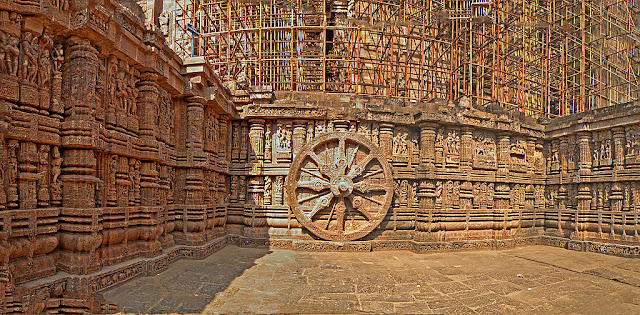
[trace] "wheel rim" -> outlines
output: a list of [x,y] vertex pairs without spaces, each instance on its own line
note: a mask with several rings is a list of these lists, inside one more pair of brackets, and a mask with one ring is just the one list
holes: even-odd
[[391,170],[386,158],[381,154],[379,149],[363,136],[348,132],[338,132],[318,137],[303,147],[294,159],[285,183],[287,201],[298,221],[307,229],[320,238],[335,241],[347,241],[362,238],[375,229],[383,220],[390,206],[393,193],[393,186]]

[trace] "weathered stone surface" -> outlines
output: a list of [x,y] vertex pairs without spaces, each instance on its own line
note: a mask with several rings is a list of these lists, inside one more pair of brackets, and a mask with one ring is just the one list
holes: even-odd
[[[0,289],[4,291],[0,312],[36,313],[67,308],[98,313],[112,308],[98,296],[100,291],[161,269],[182,257],[202,258],[231,241],[245,246],[306,251],[351,251],[410,250],[418,253],[480,249],[501,249],[541,243],[571,250],[640,257],[640,112],[637,101],[543,122],[498,110],[472,108],[467,101],[406,102],[399,99],[348,94],[326,94],[273,91],[272,86],[244,86],[247,82],[223,83],[204,57],[181,59],[162,42],[161,1],[4,1],[0,2],[0,250]],[[333,303],[330,287],[322,298],[309,303],[355,310],[352,300]],[[421,304],[393,305],[406,312],[421,309]],[[442,299],[431,309],[455,307]],[[463,291],[464,286],[441,288],[448,293]],[[479,302],[468,296],[470,307],[480,307]],[[400,298],[390,298],[389,303],[410,303]],[[610,275],[595,268],[592,274]]]

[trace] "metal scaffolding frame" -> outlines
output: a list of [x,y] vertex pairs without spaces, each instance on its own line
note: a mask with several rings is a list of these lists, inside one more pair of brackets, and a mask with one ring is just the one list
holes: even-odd
[[[499,105],[508,110],[519,110],[532,117],[565,115],[638,99],[638,82],[640,55],[640,33],[636,25],[640,20],[640,5],[633,0],[297,0],[175,0],[170,41],[177,54],[205,56],[224,79],[237,81],[239,86],[270,85],[276,90],[352,93],[420,101],[469,98],[473,106]],[[186,25],[196,28],[201,36],[194,40]]]

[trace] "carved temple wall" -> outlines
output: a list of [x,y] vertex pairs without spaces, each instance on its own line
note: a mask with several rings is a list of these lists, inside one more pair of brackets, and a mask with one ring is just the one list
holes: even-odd
[[639,241],[640,187],[640,117],[638,113],[638,102],[595,110],[565,118],[552,120],[546,127],[547,135],[547,187],[548,211],[546,215],[546,234],[577,240],[588,240],[598,242],[637,245]]
[[[253,105],[247,105],[241,113],[243,120],[234,122],[231,142],[230,201],[228,212],[227,231],[251,237],[268,237],[274,240],[312,240],[318,238],[302,228],[287,200],[285,178],[295,176],[291,161],[319,136],[343,133],[361,135],[379,150],[391,167],[390,186],[393,197],[381,223],[361,240],[370,240],[375,248],[406,247],[408,243],[395,241],[438,242],[493,239],[502,240],[543,234],[547,203],[545,193],[546,169],[544,127],[533,120],[519,120],[504,114],[495,114],[466,108],[461,104],[443,102],[426,104],[405,103],[381,99],[368,99],[346,96],[314,96],[301,93],[278,93],[273,100],[257,105],[265,94],[262,90],[252,93]],[[372,188],[355,189],[365,203]],[[298,197],[313,197],[313,193]],[[307,185],[301,181],[293,185]],[[338,160],[328,160],[330,165]],[[322,155],[322,147],[316,153]]]
[[423,252],[451,249],[495,248],[534,243],[640,257],[638,222],[640,202],[640,108],[636,102],[551,120],[536,120],[491,108],[473,109],[467,100],[418,103],[352,95],[274,92],[267,86],[230,91],[235,82],[221,82],[203,58],[181,59],[165,45],[156,1],[87,1],[0,1],[0,297],[0,313],[40,313],[65,308],[97,313],[111,308],[97,293],[134,278],[159,272],[180,258],[203,258],[230,242],[305,250],[361,250],[406,249]]
[[[0,1],[0,274],[0,313],[23,312],[33,314],[64,308],[96,312],[105,302],[65,281],[52,282],[38,289],[26,289],[22,284],[64,272],[73,275],[89,274],[138,258],[158,256],[178,245],[202,245],[223,235],[226,216],[228,158],[227,137],[235,112],[228,91],[202,60],[195,58],[183,61],[165,46],[163,34],[145,25],[140,7],[134,1]],[[117,284],[137,273],[124,269],[93,287]]]

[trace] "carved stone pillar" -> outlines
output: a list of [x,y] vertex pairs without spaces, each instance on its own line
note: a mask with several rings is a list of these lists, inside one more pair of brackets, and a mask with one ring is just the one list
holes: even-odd
[[203,148],[203,143],[204,135],[203,131],[204,113],[204,99],[197,97],[188,97],[187,102],[187,141],[186,145],[187,149],[187,160],[192,164],[186,169],[185,188],[186,198],[185,203],[191,205],[198,205],[203,203],[204,178],[203,163],[207,160]]
[[252,171],[258,173],[264,160],[264,124],[266,122],[262,119],[250,119],[249,122],[249,140],[251,147],[250,151],[251,155]]
[[272,157],[273,127],[271,121],[267,121],[265,125],[264,136],[264,141],[265,145],[264,152],[264,157],[265,163],[269,163],[272,161]]
[[38,158],[37,145],[32,142],[20,142],[20,150],[18,154],[18,179],[19,201],[20,209],[31,209],[36,208],[37,204],[36,193],[37,193],[36,186],[36,182],[38,179]]
[[561,173],[566,174],[568,173],[568,141],[567,137],[563,137],[560,142],[559,154],[560,156],[560,169]]
[[421,156],[421,163],[429,169],[433,169],[435,161],[435,149],[436,129],[437,125],[432,123],[425,123],[421,125],[420,141],[421,146],[420,150]]
[[204,135],[203,131],[204,113],[204,104],[205,100],[199,97],[191,97],[187,99],[187,140],[186,147],[192,149],[203,149],[203,141]]
[[384,155],[386,155],[390,161],[392,157],[393,143],[393,134],[394,124],[382,123],[380,126],[380,132],[379,136],[380,144],[381,149]]
[[[157,152],[158,148],[157,139],[158,132],[157,119],[157,113],[156,109],[160,104],[159,92],[156,83],[157,75],[149,72],[140,75],[141,80],[138,84],[138,97],[137,102],[139,117],[139,133],[142,143],[142,147],[152,152]],[[140,201],[142,205],[149,206],[156,205],[156,199],[155,192],[158,186],[157,181],[158,172],[155,161],[141,161],[140,171]]]
[[617,127],[612,129],[614,144],[613,152],[614,156],[614,160],[613,162],[614,166],[614,170],[624,170],[624,158],[625,154],[624,150],[625,144],[625,132],[623,127]]
[[159,188],[158,177],[159,179],[159,173],[155,162],[151,161],[146,161],[141,164],[140,175],[140,185],[141,205],[146,206],[152,206],[157,205],[158,201],[156,197],[156,193]]
[[460,161],[460,165],[462,170],[471,170],[471,166],[473,161],[472,142],[473,132],[473,128],[467,127],[463,127],[461,131],[461,144]]
[[581,175],[591,175],[592,162],[591,141],[591,132],[579,132],[578,135],[579,159],[579,169]]
[[510,148],[511,142],[509,134],[503,134],[498,136],[498,148],[497,157],[498,169],[498,173],[503,174],[503,175],[509,173],[510,157]]
[[[64,208],[60,215],[60,231],[59,235],[61,252],[58,261],[61,270],[72,273],[88,273],[98,269],[100,265],[95,250],[100,246],[102,238],[98,233],[100,210],[95,207],[95,191],[98,180],[96,176],[96,159],[94,153],[91,149],[97,139],[95,121],[93,111],[96,106],[96,81],[99,62],[96,49],[86,40],[72,37],[67,56],[67,66],[65,67],[63,93],[66,117],[61,125],[61,143],[65,148],[62,152],[62,202]],[[82,222],[82,224],[68,224],[72,222]]]
[[527,168],[527,172],[529,176],[533,176],[535,172],[535,159],[536,141],[537,139],[532,137],[528,137],[526,141],[525,156],[525,160]]
[[49,145],[40,145],[38,151],[38,194],[37,198],[39,207],[48,207],[50,199],[49,182],[50,177],[49,166],[49,153],[50,149]]
[[140,77],[141,79],[138,85],[138,96],[137,103],[139,115],[139,134],[145,145],[149,146],[153,145],[152,141],[156,139],[158,126],[156,126],[157,114],[156,107],[159,106],[159,92],[155,82],[157,81],[157,75],[152,73],[142,73]]
[[297,155],[297,154],[305,143],[306,137],[306,123],[305,121],[301,121],[297,120],[299,121],[294,121],[293,130],[293,152],[294,156]]
[[590,188],[587,184],[581,184],[576,197],[577,201],[577,210],[582,211],[590,211],[591,209],[591,204],[592,198]]

